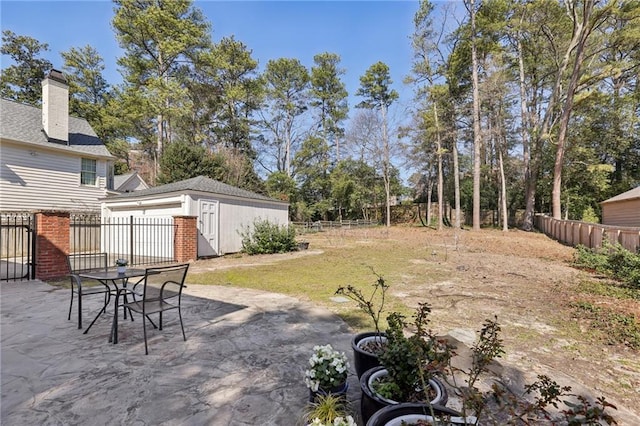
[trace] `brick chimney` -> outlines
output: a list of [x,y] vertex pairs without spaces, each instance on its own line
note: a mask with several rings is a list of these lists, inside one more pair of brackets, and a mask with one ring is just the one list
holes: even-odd
[[69,87],[66,79],[61,71],[51,69],[47,74],[42,82],[42,120],[43,128],[49,140],[60,141],[64,142],[68,144],[69,124]]

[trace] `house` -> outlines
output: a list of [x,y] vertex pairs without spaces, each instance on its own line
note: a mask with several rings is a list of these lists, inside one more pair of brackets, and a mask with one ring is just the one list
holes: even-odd
[[114,175],[114,189],[118,192],[131,192],[149,188],[149,187],[142,177],[135,171],[130,173],[119,175]]
[[4,99],[0,99],[0,211],[61,210],[100,210],[99,199],[105,197],[113,187],[113,157],[85,119],[69,116],[69,93],[67,81],[62,73],[52,69],[42,82],[42,109]]
[[623,226],[628,227],[640,227],[640,186],[606,200],[600,203],[602,210],[602,224],[607,225]]
[[198,257],[206,257],[238,252],[242,249],[242,234],[257,220],[266,220],[279,225],[288,225],[288,203],[222,183],[204,176],[200,176],[178,182],[113,196],[102,199],[101,215],[104,221],[113,218],[170,218],[174,216],[196,216],[198,232]]

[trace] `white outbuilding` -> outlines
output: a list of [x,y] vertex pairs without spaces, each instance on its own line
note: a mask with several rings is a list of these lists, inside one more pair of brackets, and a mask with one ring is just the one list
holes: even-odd
[[266,220],[281,226],[288,225],[288,203],[226,184],[204,176],[200,176],[191,179],[109,197],[101,199],[101,212],[103,221],[112,218],[171,218],[175,216],[198,216],[198,257],[218,256],[229,253],[239,252],[242,248],[242,234],[258,220]]

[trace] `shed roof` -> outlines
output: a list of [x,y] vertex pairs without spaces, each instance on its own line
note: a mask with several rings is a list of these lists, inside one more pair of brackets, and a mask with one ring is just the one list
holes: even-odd
[[103,157],[113,157],[88,123],[85,119],[69,116],[69,143],[53,142],[48,139],[43,129],[42,122],[42,109],[5,99],[0,99],[0,138],[50,148],[88,155]]
[[620,194],[604,201],[599,204],[602,204],[621,201],[626,201],[634,199],[640,198],[640,186]]
[[126,184],[130,181],[137,177],[144,185],[148,187],[145,181],[139,175],[137,171],[135,171],[128,173],[114,176],[114,188],[119,191],[121,187]]
[[175,193],[181,193],[187,191],[192,191],[216,194],[248,199],[252,199],[259,200],[282,203],[287,203],[282,201],[223,183],[205,176],[200,176],[181,181],[132,192],[111,196],[102,201],[119,200],[141,197],[152,195],[159,195]]

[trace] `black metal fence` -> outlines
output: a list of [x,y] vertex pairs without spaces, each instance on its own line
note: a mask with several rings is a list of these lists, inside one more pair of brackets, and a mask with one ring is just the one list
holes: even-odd
[[96,214],[72,214],[70,219],[70,253],[108,253],[108,265],[115,265],[115,259],[126,259],[130,266],[169,263],[174,262],[175,226],[172,218],[150,218],[140,217],[102,218]]
[[0,214],[0,280],[27,280],[35,277],[35,263],[33,258],[35,251],[35,222],[32,213],[14,212]]

